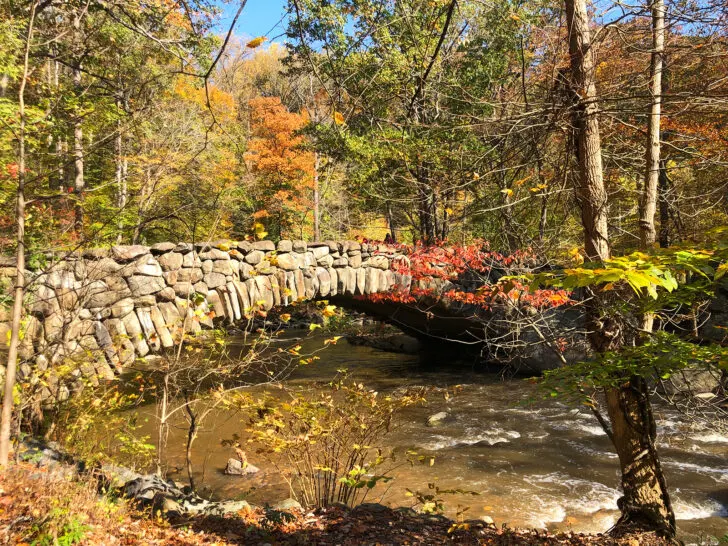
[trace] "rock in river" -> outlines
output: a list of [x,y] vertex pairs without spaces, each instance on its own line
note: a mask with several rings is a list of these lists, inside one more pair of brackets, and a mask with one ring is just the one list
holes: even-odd
[[250,475],[259,472],[259,468],[253,465],[249,464],[244,465],[239,459],[230,458],[227,463],[224,473],[228,475]]

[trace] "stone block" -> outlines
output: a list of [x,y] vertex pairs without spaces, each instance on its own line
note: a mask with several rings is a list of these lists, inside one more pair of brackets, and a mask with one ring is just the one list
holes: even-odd
[[333,297],[338,294],[338,273],[336,269],[332,267],[328,267],[328,271],[330,278],[330,291],[329,296]]
[[303,253],[307,252],[307,244],[305,241],[299,240],[295,240],[293,241],[292,242],[292,248],[294,252]]
[[298,268],[298,264],[294,254],[288,253],[282,253],[277,256],[276,259],[277,266],[283,270],[290,271],[294,270]]
[[111,258],[104,257],[96,261],[87,264],[86,270],[87,280],[91,281],[94,280],[103,280],[119,272],[123,268]]
[[230,299],[234,319],[238,321],[242,319],[241,307],[240,306],[240,301],[238,297],[236,288],[232,282],[228,282],[224,287]]
[[160,275],[159,277],[142,275],[135,275],[128,278],[129,287],[133,296],[137,297],[156,293],[166,287],[164,280]]
[[209,260],[226,260],[230,258],[229,254],[225,251],[215,248],[211,248],[207,250],[198,254],[199,258],[204,261]]
[[260,298],[263,302],[264,308],[266,311],[271,309],[273,307],[274,303],[270,279],[268,275],[262,275],[254,277]]
[[174,342],[161,311],[157,306],[155,306],[150,308],[150,318],[159,337],[160,342],[163,347],[168,348],[173,346]]
[[219,287],[225,285],[226,282],[225,275],[218,273],[214,272],[210,272],[203,276],[204,281],[209,289],[214,289]]
[[254,275],[254,267],[249,264],[244,262],[240,262],[239,278],[242,280],[246,280],[250,278]]
[[265,256],[264,252],[257,250],[253,250],[245,256],[245,261],[250,264],[254,265],[258,264],[263,260]]
[[247,287],[243,282],[237,281],[233,281],[233,285],[236,294],[239,301],[242,315],[245,316],[249,314],[251,310],[251,302]]
[[199,258],[196,253],[193,252],[183,253],[182,267],[189,268],[197,268],[201,267],[202,262]]
[[268,240],[263,240],[261,241],[257,241],[252,243],[253,250],[259,250],[265,252],[271,252],[276,250],[276,246],[272,241]]
[[144,336],[150,349],[157,352],[161,349],[161,343],[151,318],[150,308],[137,308],[136,313]]
[[325,256],[329,254],[329,246],[321,242],[320,246],[312,246],[312,244],[308,245],[309,249],[313,254],[316,260]]
[[318,267],[316,270],[316,275],[318,279],[319,283],[318,292],[318,296],[322,297],[326,297],[330,294],[331,286],[331,278],[328,271],[322,267]]
[[375,268],[383,270],[389,270],[389,260],[385,256],[381,255],[375,255],[368,259],[362,263],[362,267],[368,267]]
[[170,252],[175,249],[177,245],[175,243],[167,242],[162,242],[152,245],[150,248],[152,254],[159,255]]
[[176,294],[173,288],[167,286],[155,295],[158,301],[174,301]]
[[111,313],[112,317],[116,318],[120,318],[125,316],[134,310],[134,301],[130,297],[126,297],[114,303],[111,307]]
[[193,285],[189,282],[179,282],[172,287],[174,290],[176,295],[181,298],[187,298],[191,296],[195,291]]
[[277,247],[277,251],[281,253],[290,252],[293,250],[293,245],[291,241],[289,240],[282,240],[278,242]]
[[323,267],[330,267],[334,264],[334,259],[331,255],[327,254],[327,255],[321,257],[317,259],[317,265]]
[[186,283],[191,283],[193,284],[203,279],[203,273],[202,269],[198,268],[183,268],[177,271],[177,282]]
[[362,263],[361,255],[359,254],[350,255],[348,257],[348,264],[353,268],[357,268],[357,269],[361,267]]
[[177,270],[181,268],[183,263],[183,256],[181,253],[173,252],[169,252],[156,257],[159,264],[164,271],[173,271]]
[[111,256],[116,260],[120,262],[128,262],[133,260],[150,252],[148,247],[140,245],[116,245],[111,248]]
[[138,319],[136,314],[132,312],[124,316],[121,321],[127,333],[129,339],[133,345],[136,355],[142,357],[148,354],[150,349],[144,338],[142,327]]
[[215,260],[213,263],[212,271],[226,276],[233,274],[233,270],[231,266],[231,261],[228,259],[224,260]]

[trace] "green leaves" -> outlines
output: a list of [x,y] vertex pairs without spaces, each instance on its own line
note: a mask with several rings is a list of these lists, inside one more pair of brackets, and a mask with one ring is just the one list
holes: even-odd
[[558,369],[545,372],[541,387],[546,397],[565,396],[570,399],[583,400],[587,398],[585,391],[598,388],[616,387],[622,384],[626,377],[637,376],[649,378],[655,381],[667,380],[675,373],[690,367],[697,367],[703,369],[728,369],[728,348],[717,345],[699,345],[690,341],[686,341],[673,334],[665,332],[655,332],[647,343],[637,346],[628,346],[617,352],[609,352],[598,355],[595,359]]

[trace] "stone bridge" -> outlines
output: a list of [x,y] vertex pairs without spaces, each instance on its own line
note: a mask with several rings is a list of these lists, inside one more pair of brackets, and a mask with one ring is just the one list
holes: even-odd
[[[71,360],[78,363],[77,378],[111,378],[134,359],[172,347],[184,333],[194,334],[221,321],[231,324],[244,320],[257,307],[267,310],[302,299],[340,298],[387,291],[396,287],[409,291],[411,278],[389,269],[394,260],[409,260],[396,247],[380,244],[367,244],[354,241],[311,243],[283,240],[276,244],[272,242],[160,243],[150,247],[137,245],[90,249],[65,256],[44,272],[28,274],[28,310],[20,352],[22,360],[21,375],[30,373],[32,367],[42,371]],[[15,269],[8,262],[0,265],[0,279],[9,285]],[[5,338],[10,319],[7,309],[0,308],[0,335]],[[52,380],[47,395],[56,394]]]
[[[516,362],[533,370],[556,366],[561,362],[539,335],[516,323],[512,306],[489,312],[442,298],[418,298],[418,305],[366,300],[356,297],[395,290],[407,292],[416,287],[442,295],[453,285],[450,281],[429,277],[414,281],[409,275],[398,273],[409,268],[392,266],[399,261],[409,264],[407,250],[392,245],[344,241],[308,242],[282,240],[276,244],[272,242],[159,243],[150,247],[138,245],[88,249],[82,252],[46,257],[53,265],[40,272],[27,272],[27,303],[20,352],[20,378],[47,371],[43,397],[67,395],[74,382],[97,382],[99,377],[111,379],[134,360],[172,347],[186,334],[195,334],[225,322],[230,325],[247,321],[259,309],[267,310],[299,300],[330,299],[336,304],[354,308],[397,325],[406,332],[422,339],[455,339],[482,351],[486,340],[495,339],[506,349],[499,354],[490,351],[484,355],[491,360]],[[15,271],[11,261],[0,261],[0,293],[11,286]],[[0,303],[0,336],[5,339],[9,326],[9,311]],[[59,381],[55,372],[60,364],[71,364],[71,381]],[[461,290],[472,291],[483,282],[461,278],[454,281]],[[561,313],[548,319],[562,324],[580,320],[579,315],[568,319]],[[541,317],[540,332],[548,323]]]

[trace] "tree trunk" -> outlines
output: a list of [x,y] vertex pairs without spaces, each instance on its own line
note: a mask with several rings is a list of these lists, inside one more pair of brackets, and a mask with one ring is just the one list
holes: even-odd
[[606,391],[607,408],[612,428],[613,441],[619,457],[622,474],[623,497],[617,501],[622,514],[617,525],[634,526],[641,529],[653,530],[670,537],[675,535],[675,518],[663,473],[655,447],[656,425],[652,413],[646,381],[640,377],[633,377],[620,388],[611,388]]
[[128,162],[124,154],[121,121],[117,121],[117,133],[115,141],[115,150],[117,195],[116,204],[119,211],[119,216],[117,222],[118,231],[117,240],[117,244],[121,244],[123,239],[123,231],[124,227],[123,218],[123,213],[127,203],[128,195],[127,180]]
[[319,178],[320,158],[319,154],[316,150],[314,153],[314,186],[313,190],[314,210],[314,241],[319,241],[321,236],[320,231],[320,205],[319,182]]
[[593,54],[591,49],[587,10],[585,0],[566,0],[566,6],[572,78],[571,85],[578,98],[574,107],[573,118],[575,130],[576,148],[579,165],[579,178],[578,197],[582,211],[586,256],[593,261],[609,259],[609,244],[607,224],[607,196],[603,181],[602,163]]
[[[85,184],[84,173],[84,159],[83,136],[82,120],[81,116],[77,114],[74,123],[74,167],[75,171],[74,184],[74,192],[76,197],[75,210],[75,220],[74,231],[78,234],[82,233],[83,225],[83,193]],[[79,68],[74,68],[73,75],[73,81],[78,94],[80,95],[81,81],[81,72]]]
[[664,0],[652,0],[651,6],[652,16],[652,31],[653,39],[650,70],[651,78],[650,87],[651,107],[648,130],[648,141],[646,151],[646,170],[645,181],[640,201],[640,239],[643,248],[648,248],[654,245],[656,240],[655,217],[660,169],[660,139],[662,88],[662,79],[664,44],[664,25],[665,11]]
[[669,227],[670,213],[670,209],[668,195],[669,194],[670,182],[667,171],[667,160],[663,157],[660,162],[659,184],[658,188],[659,192],[659,208],[660,222],[659,243],[660,247],[665,248],[670,247],[670,231]]
[[[675,536],[674,518],[662,471],[653,443],[655,425],[644,380],[639,377],[626,378],[620,388],[611,388],[606,391],[608,411],[612,427],[612,439],[621,462],[623,495],[618,504],[623,513],[615,529],[632,524],[647,530],[655,530],[669,536]],[[596,87],[586,4],[585,0],[565,0],[568,27],[572,78],[571,84],[577,98],[574,110],[574,123],[579,165],[579,198],[582,210],[586,254],[591,261],[603,261],[610,257],[609,241],[607,227],[607,196],[603,181]],[[619,317],[605,316],[600,305],[600,294],[595,294],[587,310],[591,344],[596,352],[618,350],[623,342],[622,324]]]
[[0,422],[0,468],[4,469],[9,462],[11,424],[13,413],[14,397],[20,336],[23,299],[25,290],[25,184],[26,155],[25,146],[25,138],[26,118],[24,96],[27,80],[29,76],[29,56],[37,6],[37,2],[33,2],[31,6],[25,45],[23,70],[18,91],[18,110],[19,118],[18,141],[18,179],[16,211],[16,275],[11,323],[11,333],[5,372],[4,394]]

